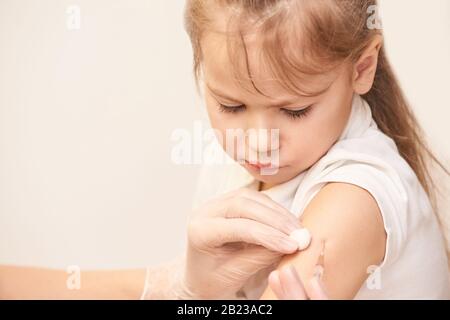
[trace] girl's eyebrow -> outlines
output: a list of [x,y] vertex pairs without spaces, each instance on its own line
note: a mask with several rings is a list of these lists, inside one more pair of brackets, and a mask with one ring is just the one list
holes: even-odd
[[[306,98],[310,98],[312,97],[304,96],[300,96],[298,97],[294,97],[289,99],[279,100],[267,106],[267,107],[276,108],[280,108],[297,103],[299,99]],[[229,101],[237,102],[237,100],[223,93],[216,89],[214,89],[207,83],[206,82],[206,87],[216,96],[220,97]]]
[[216,96],[223,98],[227,100],[237,102],[237,100],[223,93],[216,89],[214,89],[207,83],[206,82],[206,87]]

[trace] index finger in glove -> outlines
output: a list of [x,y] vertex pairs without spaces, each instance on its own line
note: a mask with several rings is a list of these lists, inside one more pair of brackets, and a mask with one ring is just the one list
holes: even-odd
[[213,218],[209,219],[202,219],[198,221],[193,221],[190,225],[188,230],[190,239],[199,247],[204,248],[216,248],[224,245],[228,243],[243,242],[262,246],[270,250],[287,254],[295,252],[298,248],[298,243],[279,230],[254,220],[238,218],[234,219],[218,218]]

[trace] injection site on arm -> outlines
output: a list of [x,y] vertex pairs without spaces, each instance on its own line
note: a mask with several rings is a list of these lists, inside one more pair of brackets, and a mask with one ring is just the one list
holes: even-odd
[[[284,257],[277,268],[279,270],[287,265],[291,265],[295,267],[304,285],[308,286],[315,274],[320,273],[327,293],[331,299],[353,299],[369,275],[367,271],[370,266],[379,265],[382,261],[385,253],[386,235],[380,211],[376,202],[369,192],[355,185],[342,183],[329,183],[314,197],[304,211],[302,218],[302,225],[311,233],[311,240],[309,245],[306,249]],[[260,299],[276,299],[275,295],[268,286]]]

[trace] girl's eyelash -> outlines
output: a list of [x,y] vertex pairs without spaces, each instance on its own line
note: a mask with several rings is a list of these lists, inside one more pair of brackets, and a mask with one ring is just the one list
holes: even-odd
[[242,111],[246,108],[245,107],[244,105],[234,106],[228,106],[221,104],[219,104],[219,108],[221,112],[228,113],[237,113]]
[[300,110],[293,110],[285,109],[281,109],[283,113],[284,113],[288,116],[293,119],[297,119],[305,117],[308,115],[311,109],[311,106],[308,107]]
[[[311,106],[310,106],[300,110],[297,110],[281,109],[281,111],[289,117],[293,119],[299,119],[307,116],[311,110]],[[219,108],[221,112],[228,113],[237,113],[241,112],[245,110],[245,106],[243,105],[232,106],[228,106],[221,104],[219,104]]]

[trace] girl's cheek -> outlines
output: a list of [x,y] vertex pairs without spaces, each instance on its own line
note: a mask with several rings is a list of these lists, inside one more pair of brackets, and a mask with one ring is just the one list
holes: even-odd
[[208,105],[207,107],[207,111],[212,127],[219,129],[219,130],[226,129],[226,127],[230,125],[229,120],[226,115],[221,112],[220,112],[219,108],[216,107],[212,105]]

